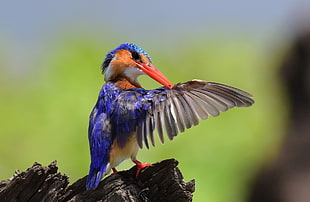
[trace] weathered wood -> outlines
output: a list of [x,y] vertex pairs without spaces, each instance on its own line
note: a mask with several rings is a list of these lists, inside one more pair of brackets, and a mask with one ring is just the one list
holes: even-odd
[[68,187],[69,182],[67,176],[57,172],[56,161],[52,162],[49,166],[45,167],[36,162],[32,167],[21,173],[17,171],[12,178],[0,182],[0,201],[88,201],[138,201],[191,201],[195,186],[194,179],[187,183],[183,182],[183,176],[177,167],[178,163],[175,159],[169,159],[154,164],[142,170],[138,178],[135,177],[136,169],[136,165],[129,170],[122,171],[107,177],[100,183],[97,189],[93,190],[85,190],[86,176],[78,180]]

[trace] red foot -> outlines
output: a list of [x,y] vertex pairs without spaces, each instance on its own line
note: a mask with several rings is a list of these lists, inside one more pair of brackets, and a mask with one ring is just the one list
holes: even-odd
[[111,174],[116,174],[118,171],[117,172],[116,168],[112,168],[113,173]]
[[152,165],[149,163],[141,163],[140,161],[136,160],[131,160],[136,164],[137,168],[136,177],[138,177],[141,171],[141,169],[145,168],[146,167]]

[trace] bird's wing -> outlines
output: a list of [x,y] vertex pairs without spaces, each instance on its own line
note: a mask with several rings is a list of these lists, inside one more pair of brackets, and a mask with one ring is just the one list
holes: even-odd
[[113,139],[116,139],[119,146],[124,147],[129,137],[135,132],[137,127],[142,127],[142,120],[146,118],[147,110],[150,108],[145,105],[144,97],[143,96],[147,90],[143,89],[136,89],[134,90],[122,90],[114,101],[110,108],[110,115],[109,115],[111,123],[112,129]]
[[88,190],[89,188],[95,189],[98,185],[100,181],[102,176],[108,171],[109,163],[109,154],[113,139],[112,140],[112,135],[110,119],[108,118],[107,113],[108,110],[104,109],[109,105],[109,103],[106,95],[105,97],[99,98],[90,116],[89,123],[88,134],[91,156],[91,163],[86,185]]
[[136,125],[138,144],[142,149],[143,141],[148,149],[149,145],[148,141],[149,139],[154,147],[155,143],[153,133],[156,128],[159,137],[162,143],[164,142],[164,130],[171,141],[179,132],[182,132],[186,129],[198,124],[200,120],[206,119],[210,116],[218,116],[220,112],[223,112],[234,107],[246,107],[251,106],[254,102],[249,93],[233,87],[222,84],[197,80],[193,80],[185,83],[177,84],[171,89],[164,87],[144,92],[140,100],[143,100],[141,108],[139,107],[142,112],[146,110],[148,112],[140,118],[139,125]]

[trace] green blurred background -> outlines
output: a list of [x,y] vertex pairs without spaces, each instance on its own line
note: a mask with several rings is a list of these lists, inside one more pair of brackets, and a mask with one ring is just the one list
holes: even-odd
[[[283,1],[279,4],[266,1],[252,3],[240,1],[229,4],[222,2],[202,1],[192,2],[174,1],[169,2],[161,1],[149,3],[137,1],[125,2],[96,2],[92,4],[79,1],[44,3],[37,1],[31,1],[27,3],[3,3],[1,8],[0,61],[0,180],[12,177],[15,169],[24,170],[36,161],[45,165],[57,159],[60,172],[69,175],[71,183],[86,175],[89,167],[89,152],[87,135],[88,117],[96,101],[99,90],[103,84],[103,77],[100,73],[100,66],[107,52],[124,42],[133,42],[145,49],[152,57],[154,65],[174,83],[197,79],[220,82],[238,87],[255,95],[255,106],[248,108],[232,109],[218,117],[203,121],[197,126],[179,135],[173,142],[168,141],[163,145],[159,143],[156,147],[149,150],[144,149],[139,152],[138,159],[144,162],[154,162],[169,158],[176,158],[186,181],[196,178],[196,189],[193,201],[228,202],[240,202],[246,199],[251,180],[263,162],[270,160],[276,153],[284,133],[287,110],[285,98],[277,76],[278,66],[291,33],[293,13],[302,5],[292,1]],[[160,86],[146,76],[139,78],[144,87],[150,89]],[[126,160],[118,169],[127,169],[134,165]]]

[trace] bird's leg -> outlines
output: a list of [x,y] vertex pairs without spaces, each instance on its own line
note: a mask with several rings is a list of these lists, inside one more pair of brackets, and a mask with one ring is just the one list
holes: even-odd
[[113,173],[111,174],[116,174],[118,171],[117,172],[116,168],[112,168]]
[[142,168],[152,165],[149,163],[142,163],[139,161],[135,159],[132,159],[132,161],[136,164],[137,168],[136,177],[138,177],[141,171],[141,169],[144,169]]

